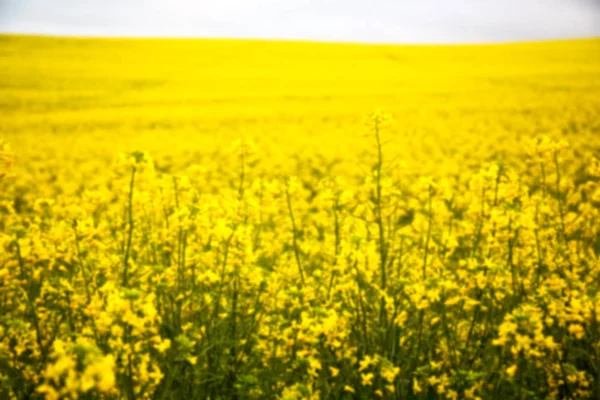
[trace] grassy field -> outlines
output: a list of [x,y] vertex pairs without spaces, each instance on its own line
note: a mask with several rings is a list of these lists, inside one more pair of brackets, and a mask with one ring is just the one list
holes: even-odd
[[0,36],[0,398],[213,399],[355,399],[600,398],[600,39],[553,42],[458,46],[404,46],[232,40],[90,39]]

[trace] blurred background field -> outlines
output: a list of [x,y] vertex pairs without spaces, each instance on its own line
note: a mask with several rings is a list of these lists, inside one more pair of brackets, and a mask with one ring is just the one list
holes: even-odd
[[45,169],[55,174],[66,174],[81,182],[81,176],[90,173],[83,164],[75,169],[68,167],[70,158],[112,161],[116,152],[135,149],[148,150],[160,164],[177,169],[223,150],[224,144],[243,137],[254,140],[276,166],[287,172],[296,165],[288,158],[296,154],[320,155],[329,160],[338,159],[337,173],[345,173],[344,163],[354,163],[367,146],[362,136],[361,118],[377,107],[392,113],[397,121],[389,139],[388,153],[401,154],[407,173],[411,170],[439,174],[456,173],[491,157],[509,160],[523,152],[523,140],[541,134],[569,138],[577,151],[584,142],[587,149],[597,148],[600,131],[600,39],[512,44],[453,46],[422,46],[366,45],[234,40],[82,39],[4,35],[0,39],[0,134],[10,141],[22,166],[28,166],[42,156]]

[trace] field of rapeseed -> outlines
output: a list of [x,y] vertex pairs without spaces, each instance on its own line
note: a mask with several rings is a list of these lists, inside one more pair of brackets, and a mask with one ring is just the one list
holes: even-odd
[[480,46],[386,46],[240,41],[68,39],[2,36],[0,44],[0,398],[17,399],[509,399],[600,398],[600,40]]

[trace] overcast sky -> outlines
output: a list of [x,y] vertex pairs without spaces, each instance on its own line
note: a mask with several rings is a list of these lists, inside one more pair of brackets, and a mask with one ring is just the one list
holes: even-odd
[[0,33],[29,33],[59,35],[104,36],[143,36],[298,39],[340,41],[413,43],[486,42],[588,37],[600,37],[600,0],[270,0],[0,0]]

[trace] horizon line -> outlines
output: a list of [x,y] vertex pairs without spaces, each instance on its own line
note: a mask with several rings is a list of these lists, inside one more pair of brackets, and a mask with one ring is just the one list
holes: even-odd
[[600,40],[600,36],[583,36],[531,39],[504,41],[486,41],[448,42],[391,42],[369,41],[341,40],[313,39],[291,38],[255,37],[195,36],[183,36],[169,35],[165,36],[143,35],[136,35],[132,36],[122,35],[87,35],[22,32],[0,31],[0,37],[18,37],[52,39],[81,40],[124,40],[138,41],[163,40],[167,41],[171,40],[176,41],[218,41],[263,42],[305,43],[320,44],[361,45],[390,46],[474,46],[497,45],[537,44],[562,42],[589,41]]

